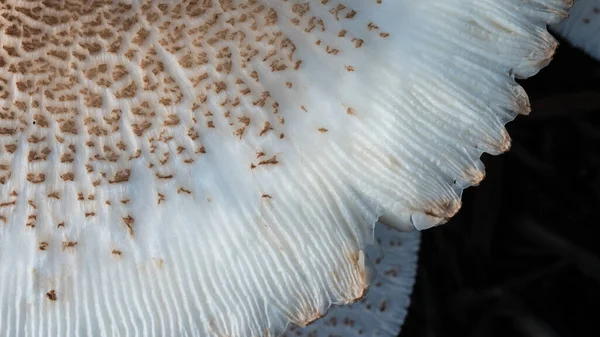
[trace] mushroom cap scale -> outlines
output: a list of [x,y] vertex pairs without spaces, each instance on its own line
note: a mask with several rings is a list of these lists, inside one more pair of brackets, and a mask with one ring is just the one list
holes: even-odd
[[114,335],[267,336],[280,334],[290,322],[302,326],[320,318],[332,304],[346,304],[363,297],[370,280],[364,251],[373,241],[373,226],[379,217],[400,229],[423,229],[442,223],[459,210],[461,190],[484,178],[480,154],[505,152],[510,143],[503,124],[529,109],[527,96],[513,78],[531,76],[548,63],[557,44],[544,27],[565,17],[569,1],[473,0],[386,1],[176,1],[6,1],[0,3],[0,222],[4,223],[0,241],[0,322],[10,336]]

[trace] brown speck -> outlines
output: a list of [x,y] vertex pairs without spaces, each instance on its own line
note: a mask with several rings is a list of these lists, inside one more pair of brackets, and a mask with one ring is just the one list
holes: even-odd
[[367,26],[368,30],[377,30],[380,28],[372,22],[369,22]]
[[126,182],[128,181],[130,177],[130,173],[131,173],[129,169],[125,169],[117,172],[112,180],[109,180],[109,183],[112,184],[124,182]]
[[121,256],[122,254],[123,253],[119,250],[115,249],[113,249],[111,253],[112,255]]
[[39,249],[43,251],[45,251],[48,247],[49,246],[48,242],[40,242],[39,245]]
[[63,251],[69,248],[73,248],[79,243],[76,241],[63,241],[62,244],[62,249]]
[[191,194],[191,191],[186,189],[182,187],[180,187],[177,191],[178,195],[180,193],[184,193]]
[[61,177],[64,181],[73,181],[74,179],[74,174],[70,172],[64,174],[62,174]]
[[4,202],[0,203],[0,207],[5,207],[9,206],[16,205],[16,201],[12,201],[8,202]]
[[266,160],[264,160],[258,163],[259,167],[261,165],[273,165],[278,164],[277,156],[276,155]]
[[46,293],[46,298],[51,301],[55,301],[57,300],[57,296],[55,290],[50,290],[50,291]]
[[319,132],[324,133],[328,132],[328,129],[322,127],[318,129]]
[[238,118],[238,121],[244,125],[247,126],[250,124],[251,120],[247,116],[243,116]]
[[5,147],[6,151],[10,153],[14,153],[15,152],[17,148],[16,144],[9,144],[5,145]]
[[338,55],[340,52],[340,50],[336,48],[333,48],[329,46],[326,46],[326,52],[329,54]]
[[122,218],[125,224],[128,229],[129,234],[133,236],[134,235],[134,231],[133,227],[135,220],[131,215],[127,215],[129,216]]
[[45,181],[45,174],[41,173],[37,174],[37,175],[29,173],[26,177],[29,182],[36,184],[41,183]]
[[35,228],[37,219],[37,216],[35,215],[29,215],[27,219],[26,226],[28,227]]
[[263,126],[263,128],[260,133],[259,136],[262,136],[268,132],[268,131],[274,129],[270,126],[272,125],[268,122],[265,122]]

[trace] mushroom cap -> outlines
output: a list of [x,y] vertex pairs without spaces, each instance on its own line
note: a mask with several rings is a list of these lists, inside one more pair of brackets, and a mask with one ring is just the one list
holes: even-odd
[[363,297],[370,280],[364,251],[373,241],[373,227],[378,218],[400,229],[424,229],[444,222],[459,210],[461,191],[484,177],[480,154],[505,152],[511,143],[503,124],[529,109],[528,98],[513,76],[530,77],[549,62],[557,45],[545,27],[566,17],[567,0],[429,0],[425,1],[351,0],[306,2],[253,0],[155,1],[4,0],[0,4],[0,222],[4,222],[0,238],[0,324],[8,336],[130,335],[137,336],[274,336],[283,331],[289,323],[304,326],[323,316],[331,305],[351,303]]
[[552,30],[563,37],[576,47],[581,49],[597,60],[600,60],[600,0],[576,0],[573,7],[570,12],[569,18],[558,24],[552,26]]
[[368,258],[373,267],[374,275],[366,295],[359,301],[349,305],[332,307],[323,318],[318,320],[303,329],[292,325],[281,337],[300,337],[304,336],[319,337],[339,336],[350,337],[368,336],[373,337],[397,337],[406,316],[415,279],[418,259],[418,254],[420,243],[420,231],[401,232],[384,225],[378,224],[374,229],[379,250],[372,246],[367,252]]

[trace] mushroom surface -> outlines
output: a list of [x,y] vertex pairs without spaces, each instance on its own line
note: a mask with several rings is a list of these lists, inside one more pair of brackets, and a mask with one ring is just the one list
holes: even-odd
[[550,61],[557,44],[545,27],[564,19],[570,0],[428,0],[424,1],[360,0],[317,1],[235,0],[169,1],[147,0],[47,0],[41,1],[1,0],[0,5],[0,245],[0,330],[8,336],[271,336],[280,334],[290,322],[302,326],[320,318],[332,304],[347,304],[363,297],[370,279],[364,251],[373,241],[373,227],[378,218],[399,229],[424,229],[444,222],[459,210],[461,191],[484,177],[480,154],[505,152],[511,143],[503,124],[530,110],[527,95],[513,78],[532,76]]
[[600,0],[576,0],[573,7],[570,12],[569,18],[558,24],[553,26],[552,29],[565,38],[576,47],[583,50],[595,59],[600,60]]
[[373,268],[374,275],[367,293],[361,300],[350,305],[332,307],[323,318],[318,320],[303,329],[292,325],[281,337],[299,337],[303,336],[320,337],[338,336],[351,337],[367,336],[372,337],[396,337],[399,333],[407,313],[416,273],[420,240],[420,231],[401,232],[377,223],[375,230],[376,239],[379,249],[372,247],[366,251]]

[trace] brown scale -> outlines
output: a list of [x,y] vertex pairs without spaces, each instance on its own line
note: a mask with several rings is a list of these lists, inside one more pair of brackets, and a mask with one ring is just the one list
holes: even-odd
[[[96,186],[127,184],[132,177],[132,162],[142,160],[156,179],[162,181],[176,178],[169,165],[174,160],[188,164],[203,160],[203,154],[212,151],[203,145],[202,138],[219,127],[227,127],[231,137],[243,142],[248,135],[285,140],[283,108],[263,84],[259,69],[265,69],[273,75],[287,75],[303,67],[296,54],[296,44],[277,27],[285,19],[305,35],[328,31],[326,20],[353,20],[358,12],[346,5],[326,0],[292,4],[280,0],[281,13],[256,0],[183,1],[175,2],[145,0],[138,7],[111,0],[54,0],[19,2],[9,0],[0,2],[0,30],[10,38],[0,42],[0,195],[8,195],[7,182],[15,177],[11,171],[16,151],[24,151],[26,160],[31,163],[24,175],[30,189],[43,188],[46,181],[87,184],[78,190],[92,196]],[[321,43],[324,54],[334,57],[344,52],[345,47],[361,48],[365,42],[350,31],[335,28],[335,40]],[[253,168],[276,165],[285,158],[264,153],[249,166]],[[15,206],[16,197],[0,199],[0,220],[6,222]],[[165,65],[164,53],[175,60],[185,75],[181,79]],[[46,202],[58,203],[66,197],[58,191],[45,191]],[[124,213],[125,229],[133,235],[134,218]],[[107,108],[110,101],[120,101],[130,109]],[[95,200],[87,198],[86,202],[111,207],[110,200]],[[30,214],[25,223],[34,229],[38,214]],[[373,22],[364,28],[387,38]],[[88,218],[97,216],[98,207],[82,210]],[[124,60],[119,64],[98,57],[104,54]],[[222,111],[211,111],[206,107],[209,100],[220,106]],[[281,80],[282,88],[294,88],[294,82]],[[177,193],[188,194],[190,186],[179,186]],[[126,140],[134,137],[139,148],[132,147]],[[56,15],[51,16],[39,14],[49,12],[43,7],[52,8]],[[157,203],[166,202],[164,195],[157,192]],[[138,99],[143,94],[152,94],[152,99]],[[50,168],[52,158],[61,169]],[[190,111],[188,116],[177,115],[177,111]],[[345,65],[347,72],[355,71],[353,65]],[[56,219],[57,227],[65,227],[64,222]],[[353,108],[347,108],[347,114],[356,114]],[[255,108],[259,114],[247,111],[249,107]],[[12,79],[16,79],[14,88],[8,85]],[[36,21],[35,27],[28,25],[31,20]],[[75,160],[83,155],[86,160]],[[325,134],[325,127],[318,130]]]

